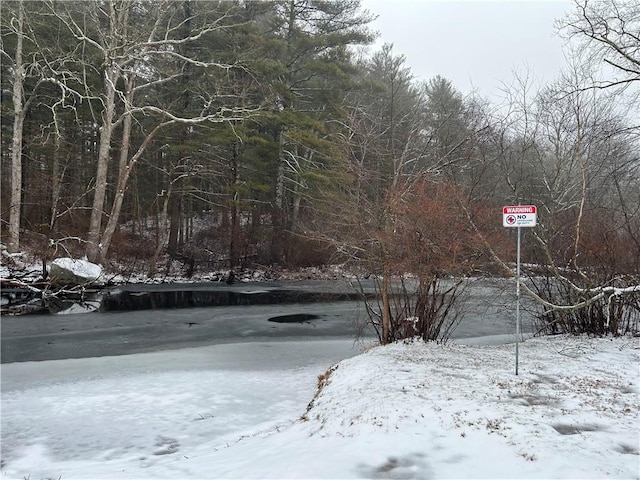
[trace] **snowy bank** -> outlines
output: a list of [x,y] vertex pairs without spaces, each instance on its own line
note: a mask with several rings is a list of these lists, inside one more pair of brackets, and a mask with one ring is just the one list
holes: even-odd
[[[528,340],[520,345],[520,376],[513,375],[514,345],[440,345],[417,343],[382,346],[340,362],[326,374],[321,370],[253,370],[208,370],[195,367],[193,371],[151,372],[131,378],[118,376],[65,387],[55,385],[35,391],[21,389],[3,394],[3,416],[12,413],[10,405],[30,404],[24,421],[31,421],[40,408],[45,415],[87,413],[86,428],[68,433],[82,438],[83,445],[93,437],[110,435],[111,426],[98,418],[106,411],[117,408],[121,424],[143,415],[148,429],[158,435],[156,444],[148,444],[145,456],[135,452],[136,432],[132,425],[129,436],[121,437],[121,447],[80,457],[65,449],[56,454],[34,422],[31,445],[5,464],[2,478],[137,478],[208,479],[245,478],[316,479],[327,478],[510,478],[640,478],[640,338],[593,338],[561,336]],[[296,348],[296,355],[311,351],[312,343],[282,342],[249,347],[266,353],[276,347],[286,362],[292,361],[288,348]],[[305,410],[302,392],[312,396],[316,375],[322,375],[323,387]],[[234,413],[226,416],[215,408],[225,391],[234,395],[223,400]],[[234,350],[240,346],[221,346],[231,358],[245,359],[248,350]],[[239,425],[224,437],[216,437],[214,425]],[[5,366],[17,377],[38,364]],[[238,409],[255,416],[253,426],[243,422]],[[278,414],[267,402],[280,398]],[[195,403],[194,392],[211,387]],[[123,359],[95,359],[101,362],[127,362]],[[284,402],[287,390],[297,401]],[[205,350],[213,363],[214,348]],[[160,411],[144,410],[156,405]]]
[[[341,442],[329,449],[328,462],[342,465],[343,471],[328,471],[328,476],[343,477],[392,478],[638,478],[640,474],[640,403],[639,386],[640,344],[638,339],[597,339],[557,337],[529,340],[521,346],[521,376],[513,375],[514,345],[490,346],[441,346],[421,343],[399,344],[374,349],[361,356],[341,362],[304,418],[310,419],[301,429],[316,437]],[[246,476],[258,475],[257,470],[248,470]]]

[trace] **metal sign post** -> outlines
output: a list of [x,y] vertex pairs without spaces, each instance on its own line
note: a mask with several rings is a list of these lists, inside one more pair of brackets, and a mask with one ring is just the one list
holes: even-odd
[[520,330],[520,268],[521,234],[521,227],[517,227],[517,257],[516,280],[516,345],[515,368],[515,375],[517,376],[519,373],[519,352]]
[[503,207],[503,227],[513,227],[517,228],[517,256],[516,279],[516,341],[515,364],[515,375],[519,375],[519,345],[521,332],[520,323],[520,272],[521,232],[521,227],[535,227],[537,223],[537,208],[533,205],[526,205],[522,206],[507,206]]

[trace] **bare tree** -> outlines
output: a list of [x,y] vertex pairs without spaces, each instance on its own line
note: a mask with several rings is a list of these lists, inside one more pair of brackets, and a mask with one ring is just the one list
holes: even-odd
[[[200,109],[194,116],[185,117],[168,106],[153,105],[146,101],[145,93],[183,78],[187,65],[202,69],[214,68],[229,70],[233,65],[183,55],[178,47],[205,38],[208,34],[231,26],[231,4],[202,4],[202,8],[186,18],[180,14],[181,4],[167,0],[151,3],[140,0],[111,0],[107,2],[48,3],[51,12],[76,39],[101,58],[102,89],[92,94],[88,85],[84,85],[87,98],[99,100],[99,142],[93,201],[87,239],[87,255],[90,260],[104,262],[117,226],[126,188],[133,169],[154,137],[165,128],[175,124],[194,125],[210,122],[225,122],[239,120],[255,109],[244,108],[240,110],[226,108],[216,95],[201,92]],[[115,192],[111,206],[106,208],[109,163],[114,146],[118,149],[120,156]],[[143,125],[143,140],[134,149],[131,144],[133,124]],[[185,36],[182,26],[188,22],[191,28]],[[106,226],[103,228],[105,209],[109,212]],[[119,141],[114,137],[118,128],[121,132]],[[85,69],[92,68],[85,63]]]
[[[65,85],[64,80],[70,73],[63,68],[67,58],[57,50],[55,59],[51,58],[54,47],[42,44],[41,34],[46,36],[46,27],[41,20],[41,8],[34,8],[34,3],[26,3],[22,0],[17,0],[3,3],[2,16],[2,34],[0,38],[0,57],[7,60],[4,65],[8,64],[3,81],[11,84],[13,112],[13,121],[11,135],[11,187],[8,228],[8,251],[17,251],[20,246],[20,230],[22,217],[23,191],[23,166],[25,121],[31,108],[35,105],[49,112],[52,129],[57,139],[60,135],[57,116],[58,110],[65,107],[69,92]],[[40,94],[46,85],[51,86],[58,90],[58,95],[47,99]]]
[[[640,209],[629,205],[637,205],[638,193],[628,186],[637,182],[638,146],[624,108],[620,108],[620,97],[617,89],[591,89],[591,66],[574,57],[573,62],[560,79],[526,103],[516,103],[515,116],[506,121],[501,137],[506,158],[513,156],[526,174],[517,183],[510,174],[506,178],[511,193],[504,201],[534,203],[540,206],[538,227],[527,233],[533,241],[525,251],[526,260],[537,265],[530,279],[520,286],[537,301],[543,329],[551,332],[558,331],[620,334],[637,329],[639,320],[638,295],[640,279],[639,249]],[[506,263],[497,259],[507,273],[510,269]]]
[[601,62],[613,68],[613,77],[594,82],[592,87],[599,88],[609,88],[619,86],[628,86],[633,83],[640,81],[640,10],[635,0],[574,0],[576,8],[575,12],[558,23],[559,27],[567,33],[569,37],[578,39],[589,52],[589,61],[597,64]]
[[11,188],[9,222],[8,230],[9,238],[7,247],[10,252],[15,252],[19,249],[20,241],[20,227],[22,196],[22,150],[23,128],[27,107],[24,97],[23,87],[25,76],[25,66],[23,62],[23,48],[25,13],[23,0],[18,3],[16,16],[11,19],[10,25],[16,36],[15,54],[13,60],[13,88],[12,95],[14,116],[11,153]]
[[359,282],[355,285],[364,293],[369,287],[375,290],[377,299],[367,301],[367,323],[374,328],[382,344],[417,335],[425,340],[446,341],[459,318],[456,303],[464,284],[460,278],[473,264],[475,243],[464,227],[459,233],[451,221],[461,209],[464,195],[444,174],[464,168],[468,152],[462,152],[476,132],[467,128],[460,97],[444,79],[436,79],[430,85],[433,89],[416,86],[403,58],[393,55],[392,46],[386,45],[365,64],[361,89],[351,94],[347,100],[350,106],[343,139],[345,179],[338,188],[327,192],[320,228],[325,240],[337,250],[339,258],[360,269]]
[[[369,308],[370,317],[374,325],[379,325],[379,339],[384,344],[394,340],[392,298],[392,276],[398,272],[393,267],[395,219],[394,214],[394,195],[404,176],[408,174],[410,169],[418,165],[421,156],[419,108],[421,104],[419,94],[413,86],[410,70],[404,65],[404,56],[393,56],[393,45],[385,45],[371,60],[368,66],[370,79],[377,83],[379,90],[373,100],[367,99],[367,105],[354,111],[358,115],[350,138],[354,145],[355,174],[359,178],[369,178],[366,183],[357,182],[364,189],[356,194],[357,204],[350,207],[364,223],[357,221],[358,228],[354,229],[358,238],[351,237],[350,249],[357,246],[351,255],[362,259],[381,280],[377,286],[382,302],[377,313]],[[374,144],[369,137],[372,133],[374,137]]]

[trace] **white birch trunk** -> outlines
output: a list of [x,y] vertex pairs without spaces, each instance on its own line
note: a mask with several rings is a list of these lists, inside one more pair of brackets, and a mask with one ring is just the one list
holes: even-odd
[[[123,123],[123,129],[120,150],[120,154],[118,180],[116,191],[111,210],[104,232],[101,236],[99,252],[99,259],[101,263],[106,260],[106,256],[119,221],[120,214],[127,185],[133,165],[129,163],[129,156],[132,122],[132,115],[130,114],[125,116]],[[127,103],[131,105],[133,94],[133,88],[134,78],[127,79]]]
[[24,5],[22,0],[19,5],[17,28],[18,27],[13,84],[13,100],[14,116],[12,146],[11,179],[11,190],[8,233],[9,237],[7,247],[10,252],[17,252],[20,247],[21,196],[22,190],[22,158],[23,128],[25,116],[25,109],[23,103],[23,93],[24,67],[22,61],[23,37]]
[[113,121],[115,113],[115,104],[116,84],[119,74],[117,65],[113,64],[107,67],[104,76],[105,93],[104,100],[104,108],[101,125],[97,167],[92,208],[89,229],[87,238],[88,242],[86,254],[89,261],[96,263],[100,263],[100,240],[107,185],[107,176],[110,159],[110,153],[113,131]]

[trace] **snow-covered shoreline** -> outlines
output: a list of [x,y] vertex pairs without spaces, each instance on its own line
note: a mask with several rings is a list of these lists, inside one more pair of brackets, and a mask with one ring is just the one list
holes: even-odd
[[[87,269],[93,274],[100,268],[93,285],[155,284],[209,282],[224,282],[229,280],[230,270],[197,271],[188,276],[184,274],[182,263],[176,260],[165,259],[163,270],[150,277],[146,272],[148,268],[143,264],[135,271],[130,267],[113,263],[104,267],[79,259],[63,258],[54,260],[72,272],[83,275]],[[344,278],[353,278],[353,274],[339,265],[326,265],[314,267],[303,267],[293,270],[275,266],[265,267],[256,266],[252,268],[240,269],[235,272],[233,280],[239,283],[273,281],[319,280],[332,280]],[[43,271],[42,261],[33,254],[27,252],[9,253],[4,245],[0,244],[0,255],[2,259],[0,266],[0,279],[21,281],[27,284],[41,279]]]
[[[32,425],[33,437],[6,461],[1,478],[145,478],[199,479],[218,478],[640,478],[640,338],[596,338],[559,336],[530,339],[520,345],[520,376],[513,375],[513,345],[441,345],[413,342],[374,348],[337,364],[305,414],[305,405],[312,399],[317,376],[326,372],[319,362],[296,369],[282,366],[268,370],[216,370],[220,353],[227,350],[228,360],[258,351],[271,352],[274,347],[284,359],[303,358],[314,348],[294,341],[289,344],[212,347],[202,351],[212,363],[211,369],[198,367],[159,372],[116,373],[49,386],[29,387],[3,393],[3,423],[22,408],[22,422]],[[93,435],[110,435],[116,424],[127,423],[131,433],[109,451],[79,455],[54,453],[45,430],[38,436],[38,417],[45,423],[60,413],[70,420],[84,412],[93,420],[74,434],[91,439]],[[158,435],[148,454],[139,454],[135,428],[142,421]],[[3,370],[51,368],[55,362],[35,362],[25,365],[3,365]],[[211,430],[199,428],[207,422],[191,422],[208,404]],[[216,436],[215,422],[239,425],[226,436]],[[177,351],[163,353],[174,363],[188,352]],[[73,362],[120,362],[124,360],[86,359]],[[12,442],[3,427],[3,445]],[[198,403],[193,398],[193,389],[200,391]],[[246,415],[254,415],[252,422],[243,423]],[[117,406],[117,418],[108,412]],[[234,398],[221,398],[232,391]]]

